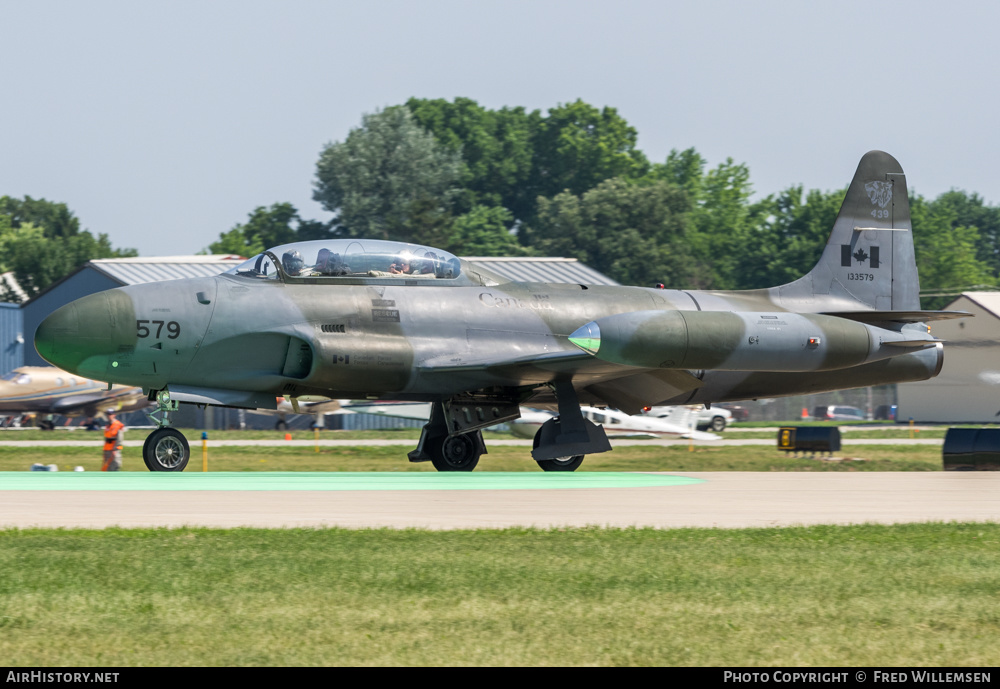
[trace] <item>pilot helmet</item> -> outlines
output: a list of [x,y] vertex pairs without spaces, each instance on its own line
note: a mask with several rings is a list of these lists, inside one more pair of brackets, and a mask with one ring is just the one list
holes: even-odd
[[283,253],[282,260],[282,265],[286,273],[293,276],[298,276],[304,266],[304,261],[300,253],[296,250]]

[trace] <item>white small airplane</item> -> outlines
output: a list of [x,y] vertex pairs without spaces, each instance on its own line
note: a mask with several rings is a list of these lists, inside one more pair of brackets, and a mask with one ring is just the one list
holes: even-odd
[[314,416],[313,426],[322,429],[325,425],[325,418],[326,414],[347,413],[354,413],[341,407],[341,403],[349,400],[339,400],[318,396],[304,396],[295,398],[276,397],[276,410],[262,409],[255,410],[256,412],[279,417],[275,425],[279,429],[287,428],[287,416],[293,414],[306,414]]
[[[643,414],[631,415],[615,410],[584,406],[580,408],[584,417],[604,427],[609,438],[644,438],[675,437],[699,440],[718,440],[721,436],[696,430],[697,418],[703,406],[699,405],[682,406],[658,407],[645,410]],[[554,412],[541,411],[530,409],[522,409],[520,418],[509,423],[513,435],[525,438],[533,438],[542,424],[555,416]]]
[[[584,406],[580,408],[585,418],[603,426],[609,437],[653,438],[662,437],[675,437],[702,440],[718,440],[721,436],[696,430],[698,413],[702,410],[702,405],[654,407],[639,415],[628,415],[621,411]],[[341,407],[354,412],[423,420],[430,417],[430,404],[391,401],[355,402],[341,399]],[[521,407],[521,417],[508,423],[514,436],[533,439],[541,424],[554,417],[556,413]]]

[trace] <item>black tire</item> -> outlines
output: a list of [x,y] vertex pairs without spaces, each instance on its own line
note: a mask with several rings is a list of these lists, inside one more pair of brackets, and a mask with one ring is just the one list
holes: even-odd
[[150,433],[143,446],[143,460],[149,470],[156,472],[179,472],[185,469],[190,458],[190,450],[188,442],[181,432],[173,428],[160,428]]
[[584,460],[585,455],[577,455],[568,457],[549,460],[537,460],[537,463],[542,470],[548,472],[559,471],[568,472],[572,472],[578,469]]
[[[581,454],[572,456],[564,457],[548,460],[535,460],[542,470],[547,472],[552,471],[557,471],[572,472],[577,470],[586,456]],[[537,449],[540,443],[541,428],[538,429],[533,440],[533,449]],[[556,419],[557,424],[559,419]]]
[[437,441],[430,449],[431,461],[436,470],[443,472],[472,472],[477,465],[481,455],[472,433],[454,436],[446,436]]
[[726,419],[721,416],[714,416],[711,421],[709,427],[712,432],[718,433],[724,431],[726,427]]

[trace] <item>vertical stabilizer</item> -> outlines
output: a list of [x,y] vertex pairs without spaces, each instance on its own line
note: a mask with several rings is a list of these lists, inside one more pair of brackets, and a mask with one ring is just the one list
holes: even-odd
[[899,163],[888,153],[872,151],[864,155],[852,181],[821,258],[810,273],[797,281],[775,288],[783,307],[801,311],[872,310],[919,310],[919,289],[905,176]]

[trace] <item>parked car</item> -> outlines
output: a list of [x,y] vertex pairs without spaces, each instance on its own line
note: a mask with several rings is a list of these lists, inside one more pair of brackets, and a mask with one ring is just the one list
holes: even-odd
[[832,405],[828,406],[819,406],[814,409],[813,415],[816,420],[857,421],[862,421],[867,420],[867,414],[862,410],[856,407],[840,405]]
[[719,408],[729,410],[732,414],[732,421],[737,422],[749,421],[749,410],[745,407],[737,404],[727,403],[721,403],[712,407],[718,406]]
[[896,421],[897,405],[879,405],[876,409],[874,415],[874,419],[879,420],[883,420]]
[[699,412],[697,419],[697,430],[708,430],[714,432],[722,432],[733,419],[733,413],[727,409],[719,407],[713,405],[712,409],[704,409]]

